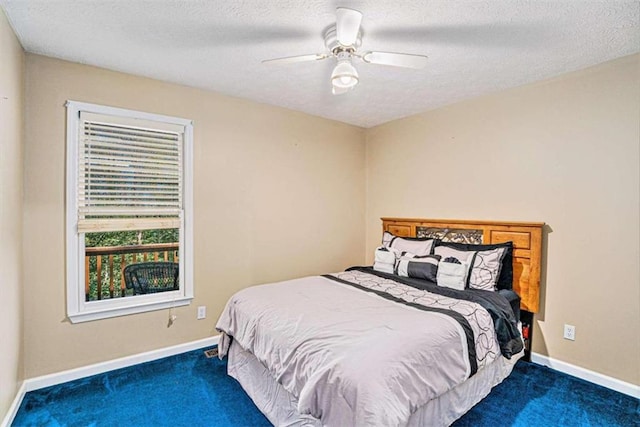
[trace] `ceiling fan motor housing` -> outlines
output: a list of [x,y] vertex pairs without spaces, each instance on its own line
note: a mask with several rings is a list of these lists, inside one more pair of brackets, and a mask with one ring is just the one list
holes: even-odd
[[337,36],[336,26],[334,24],[326,31],[324,39],[326,48],[336,57],[342,52],[346,52],[350,54],[354,53],[361,45],[361,31],[359,31],[355,41],[351,46],[345,46],[339,43]]

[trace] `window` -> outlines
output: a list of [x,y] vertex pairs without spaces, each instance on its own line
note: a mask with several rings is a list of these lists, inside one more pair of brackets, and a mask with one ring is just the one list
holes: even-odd
[[192,125],[190,120],[71,101],[67,101],[67,316],[74,323],[189,304],[193,296],[192,226]]

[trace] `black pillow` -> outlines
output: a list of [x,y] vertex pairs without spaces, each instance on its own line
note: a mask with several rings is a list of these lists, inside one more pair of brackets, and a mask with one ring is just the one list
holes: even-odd
[[496,285],[498,290],[503,289],[511,290],[513,286],[513,242],[510,241],[497,244],[473,244],[449,242],[444,242],[440,240],[436,240],[434,244],[434,248],[437,246],[444,246],[459,250],[470,251],[480,251],[501,248],[507,248],[502,261],[502,268]]
[[439,262],[441,258],[439,255],[427,255],[418,257],[410,256],[404,256],[400,257],[396,265],[396,274],[402,277],[408,277],[426,280],[436,283],[437,278],[437,274]]

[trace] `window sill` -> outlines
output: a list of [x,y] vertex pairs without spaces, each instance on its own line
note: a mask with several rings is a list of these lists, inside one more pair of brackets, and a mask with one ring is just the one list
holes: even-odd
[[71,323],[79,323],[108,318],[153,311],[175,307],[189,305],[194,297],[181,297],[169,300],[138,303],[132,305],[117,307],[107,307],[98,309],[86,310],[82,312],[70,313],[67,316]]

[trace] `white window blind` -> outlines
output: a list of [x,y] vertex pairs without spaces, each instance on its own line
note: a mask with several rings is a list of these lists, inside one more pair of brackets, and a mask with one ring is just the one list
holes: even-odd
[[184,126],[160,122],[81,112],[79,122],[80,130],[78,181],[78,233],[169,228],[180,228],[183,214],[183,157]]

